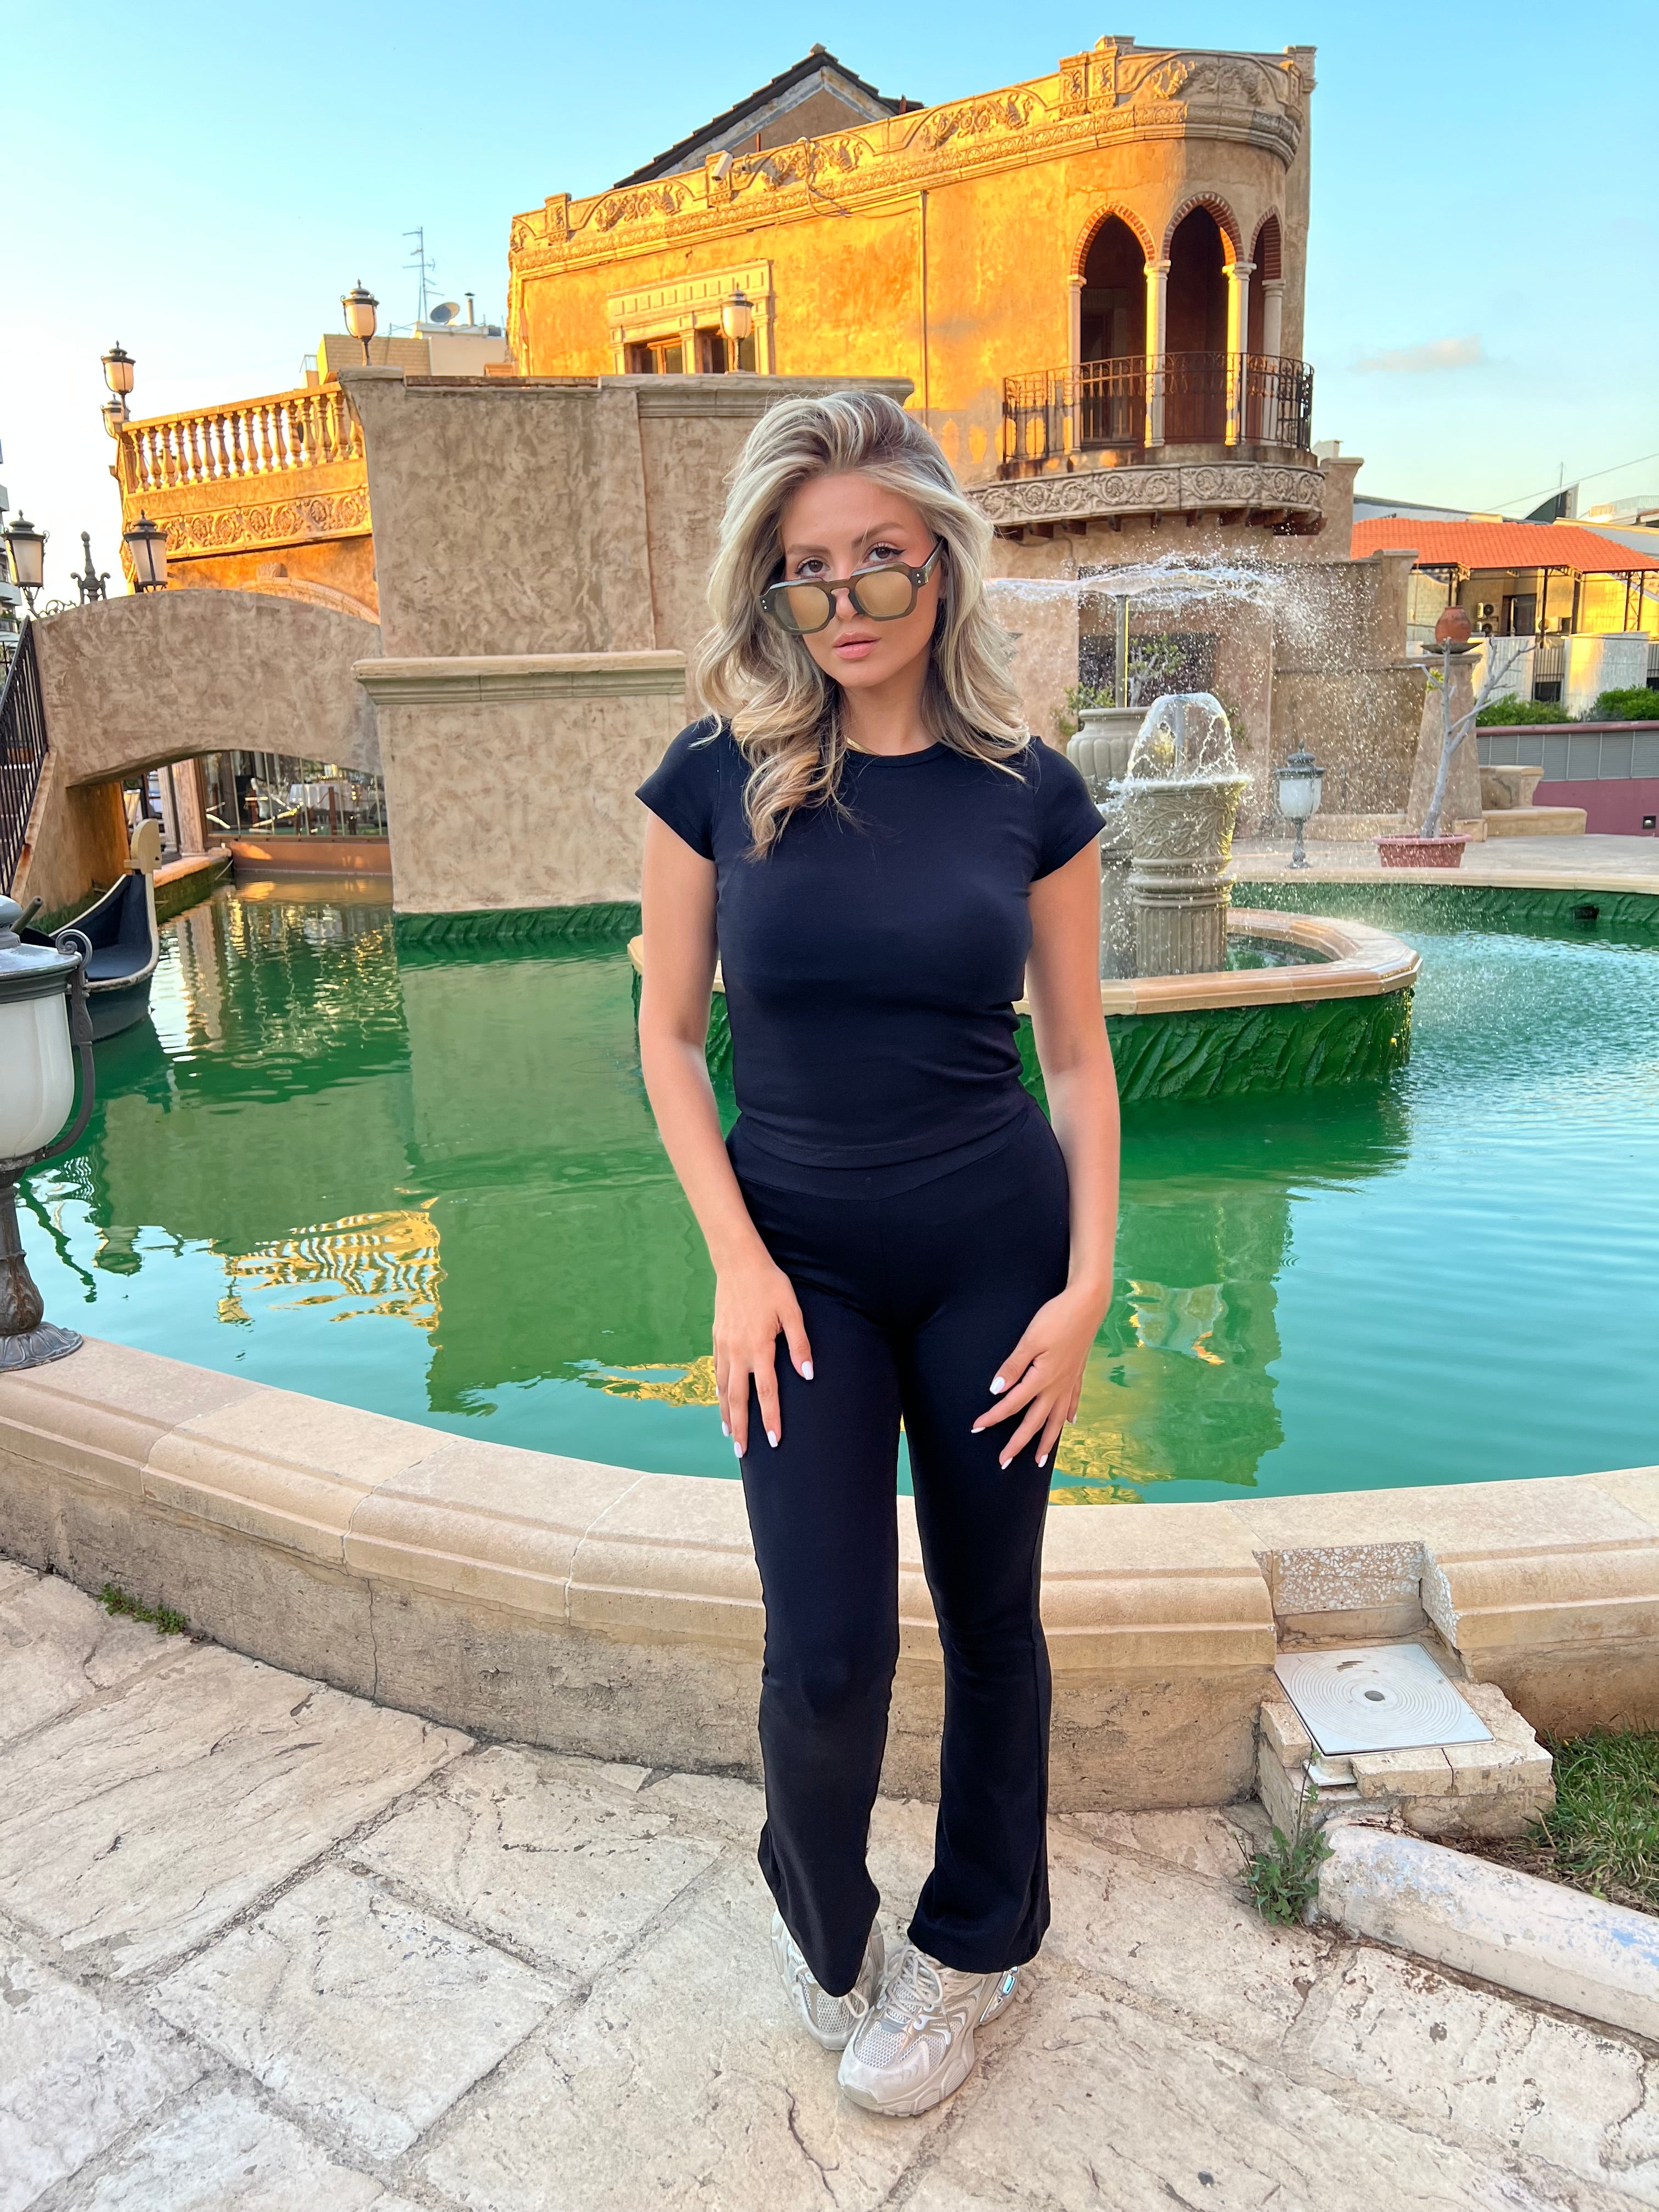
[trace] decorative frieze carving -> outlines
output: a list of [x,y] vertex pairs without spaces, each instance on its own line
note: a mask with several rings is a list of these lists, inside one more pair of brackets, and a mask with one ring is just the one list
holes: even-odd
[[168,554],[179,557],[264,545],[287,544],[321,538],[368,534],[371,526],[367,486],[331,493],[318,492],[249,504],[165,511],[166,500],[151,500],[152,517],[166,529]]
[[1318,468],[1240,463],[1100,469],[1013,480],[970,489],[968,495],[996,527],[1006,528],[1132,514],[1213,510],[1280,510],[1291,514],[1314,516],[1322,514],[1324,479]]
[[1191,137],[1252,145],[1290,164],[1302,132],[1303,77],[1296,61],[1248,55],[1141,50],[1104,40],[1099,47],[1062,61],[1054,77],[740,157],[717,179],[712,167],[576,201],[558,194],[514,221],[512,230],[513,279],[615,256],[625,232],[630,246],[683,241],[748,228],[764,202],[767,219],[820,212],[828,196],[849,204],[1002,166],[1088,149],[1105,134],[1115,140]]

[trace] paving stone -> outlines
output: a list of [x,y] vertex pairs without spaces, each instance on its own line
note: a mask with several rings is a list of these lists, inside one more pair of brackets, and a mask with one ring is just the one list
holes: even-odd
[[31,1961],[15,1946],[0,1938],[0,2212],[20,2212],[51,2185],[67,2176],[198,2078],[201,2062],[164,2028],[148,2037],[61,1976]]
[[942,2113],[898,2126],[858,2111],[838,2095],[835,2058],[806,2039],[775,1978],[769,1948],[770,1905],[757,1867],[738,1862],[712,1875],[639,1950],[597,1984],[586,2002],[560,2014],[449,2123],[416,2169],[422,2178],[473,2212],[808,2212],[879,2205],[944,2118]]
[[508,1942],[524,1955],[582,1982],[623,1950],[671,1899],[712,1864],[722,1846],[720,1839],[689,1838],[676,1832],[672,1813],[653,1789],[641,1789],[648,1770],[609,1766],[534,1750],[491,1749],[456,1763],[412,1804],[363,1840],[352,1858],[403,1883],[445,1917]]
[[470,1739],[210,1646],[133,1682],[121,1697],[66,1716],[0,1756],[0,1905],[100,1969],[121,1977],[178,1957],[466,1746]]
[[1111,1996],[1127,1994],[1243,2052],[1270,2057],[1295,2021],[1334,1947],[1334,1938],[1322,1931],[1273,1927],[1262,1921],[1237,1884],[1097,1845],[1068,1823],[1054,1823],[1050,1834],[1050,1882],[1053,1923],[1042,1954],[1093,1989]]
[[234,1931],[167,1979],[152,1999],[159,2012],[250,2072],[293,2108],[320,2116],[360,2152],[383,2160],[400,2155],[460,2095],[538,2025],[566,1986],[386,1893],[378,1884],[332,1866],[295,1887],[247,1927]]
[[0,1742],[9,1741],[181,1651],[181,1646],[146,1624],[110,1616],[99,1603],[59,1577],[7,1565],[0,1577],[0,1669],[3,1669],[7,1693],[0,1703]]
[[337,2164],[295,2128],[233,2091],[219,2091],[199,2096],[163,2119],[96,2175],[71,2185],[60,2201],[62,2212],[414,2212],[378,2180]]
[[1054,1978],[1036,1977],[1026,1998],[987,2033],[978,2095],[962,2092],[958,2118],[905,2200],[908,2212],[1171,2212],[1173,2205],[1209,2212],[1610,2212],[1626,2201],[1505,2153],[1470,2154],[1421,2129],[1294,2081],[1275,2069],[1264,2071],[1218,2044]]
[[1659,2207],[1659,2060],[1588,2025],[1542,2014],[1490,1991],[1450,1981],[1424,1963],[1364,1946],[1347,1952],[1324,1981],[1285,2046],[1285,2057],[1387,2098],[1401,2115],[1465,2143],[1486,2140],[1625,2192],[1630,2201]]
[[1231,1885],[1237,1883],[1243,1861],[1239,1841],[1254,1849],[1249,1813],[1242,1808],[1224,1810],[1207,1808],[1066,1814],[1053,1823],[1058,1831],[1073,1832],[1113,1851],[1127,1850]]

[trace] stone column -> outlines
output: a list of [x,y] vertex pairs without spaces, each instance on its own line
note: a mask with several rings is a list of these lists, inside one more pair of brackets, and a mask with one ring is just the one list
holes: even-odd
[[1082,709],[1079,731],[1067,744],[1067,756],[1082,775],[1105,823],[1099,845],[1102,872],[1099,972],[1103,980],[1130,976],[1135,973],[1135,921],[1128,900],[1127,878],[1131,859],[1127,814],[1118,786],[1126,774],[1131,747],[1143,716],[1140,708],[1107,708]]
[[1161,447],[1164,442],[1164,401],[1167,319],[1167,281],[1170,264],[1168,259],[1148,261],[1145,265],[1146,289],[1146,445],[1148,448]]
[[1244,364],[1248,349],[1249,280],[1255,264],[1236,258],[1227,268],[1227,329],[1226,417],[1225,442],[1236,447],[1241,441],[1245,392]]
[[1262,328],[1262,353],[1267,358],[1274,359],[1279,357],[1282,343],[1283,307],[1285,285],[1282,278],[1267,278],[1261,287],[1263,305]]
[[1065,415],[1064,443],[1066,452],[1076,450],[1080,444],[1081,301],[1085,279],[1079,274],[1068,278],[1067,392]]

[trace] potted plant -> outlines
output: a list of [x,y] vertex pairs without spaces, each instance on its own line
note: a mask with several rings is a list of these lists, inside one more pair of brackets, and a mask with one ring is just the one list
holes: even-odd
[[1458,750],[1478,724],[1478,718],[1530,641],[1515,640],[1507,656],[1499,653],[1498,639],[1486,638],[1486,662],[1471,705],[1454,720],[1451,707],[1451,676],[1454,661],[1475,650],[1469,618],[1461,608],[1452,607],[1444,611],[1436,624],[1435,642],[1441,662],[1442,746],[1435,783],[1425,821],[1419,834],[1378,836],[1375,841],[1382,867],[1459,867],[1468,837],[1460,833],[1442,831],[1441,823],[1452,763]]

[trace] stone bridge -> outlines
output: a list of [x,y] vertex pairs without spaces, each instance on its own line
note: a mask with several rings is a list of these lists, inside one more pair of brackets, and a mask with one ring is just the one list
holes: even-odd
[[234,749],[314,757],[379,774],[380,764],[374,704],[353,674],[353,665],[379,654],[378,626],[347,613],[269,593],[200,587],[117,599],[67,611],[34,627],[49,748],[15,890],[23,900],[39,894],[50,915],[72,906],[93,884],[112,881],[125,865],[126,830],[119,798],[119,779],[165,763]]

